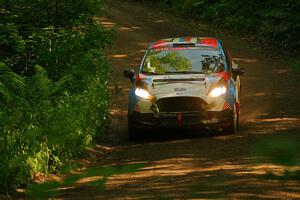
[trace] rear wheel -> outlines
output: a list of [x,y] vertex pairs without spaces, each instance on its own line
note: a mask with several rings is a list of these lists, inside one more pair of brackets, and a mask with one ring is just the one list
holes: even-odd
[[233,114],[230,125],[226,127],[223,129],[223,133],[228,134],[237,134],[239,126],[239,110],[236,103],[235,103],[233,111]]

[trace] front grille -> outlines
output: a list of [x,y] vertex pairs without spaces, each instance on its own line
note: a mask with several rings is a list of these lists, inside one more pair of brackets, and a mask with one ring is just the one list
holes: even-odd
[[200,98],[194,97],[170,97],[168,98],[163,98],[156,101],[157,105],[160,112],[198,112],[203,110],[204,106],[208,105],[207,104],[205,101]]
[[136,120],[141,121],[143,122],[154,123],[154,114],[152,113],[141,113],[134,111],[133,114],[133,119]]

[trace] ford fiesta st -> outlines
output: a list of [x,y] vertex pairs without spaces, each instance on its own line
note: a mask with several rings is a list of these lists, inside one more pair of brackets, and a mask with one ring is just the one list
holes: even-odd
[[150,45],[143,58],[137,72],[132,69],[123,72],[124,76],[131,79],[132,85],[129,94],[128,117],[128,130],[131,137],[137,136],[143,133],[141,130],[152,128],[189,129],[193,129],[204,128],[216,130],[221,130],[227,133],[236,133],[238,128],[239,121],[240,99],[240,81],[239,77],[244,71],[235,64],[220,40],[214,38],[194,37],[187,38],[172,38],[160,40]]

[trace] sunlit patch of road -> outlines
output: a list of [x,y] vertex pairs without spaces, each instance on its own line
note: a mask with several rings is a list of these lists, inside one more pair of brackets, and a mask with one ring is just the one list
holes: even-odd
[[[108,1],[109,6],[105,7],[104,15],[100,20],[107,29],[114,28],[118,33],[114,43],[107,53],[109,60],[112,65],[115,80],[119,83],[119,91],[115,93],[112,86],[112,101],[110,109],[111,117],[111,124],[104,137],[104,142],[115,146],[101,162],[96,160],[94,165],[124,165],[143,162],[144,166],[133,172],[122,174],[115,174],[107,178],[101,191],[89,188],[80,191],[82,196],[92,192],[94,199],[134,199],[145,198],[151,199],[164,198],[243,199],[258,199],[263,198],[278,199],[297,198],[300,194],[300,175],[299,162],[300,156],[295,149],[299,146],[300,114],[299,101],[300,91],[296,84],[297,76],[290,71],[287,64],[269,59],[246,48],[241,39],[208,29],[208,26],[176,19],[157,9],[155,12],[143,4],[117,0],[112,3]],[[127,137],[127,96],[130,85],[130,81],[122,76],[123,69],[137,68],[149,43],[165,37],[188,36],[192,35],[211,35],[221,38],[233,54],[235,62],[246,69],[246,73],[242,77],[242,87],[241,128],[239,134],[233,135],[219,135],[197,132],[191,137],[184,131],[179,132],[178,136],[173,137],[172,132],[156,131],[148,134],[151,136],[141,141],[129,141]],[[160,136],[153,139],[155,134]]]

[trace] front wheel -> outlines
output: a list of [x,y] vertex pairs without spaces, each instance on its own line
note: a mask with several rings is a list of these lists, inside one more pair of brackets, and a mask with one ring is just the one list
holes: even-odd
[[230,125],[224,128],[223,129],[223,133],[228,134],[237,134],[239,126],[239,108],[238,110],[237,105],[235,102],[233,110],[233,114]]
[[138,129],[134,127],[132,119],[132,116],[128,115],[128,135],[130,140],[134,140],[138,139],[138,133],[137,135]]

